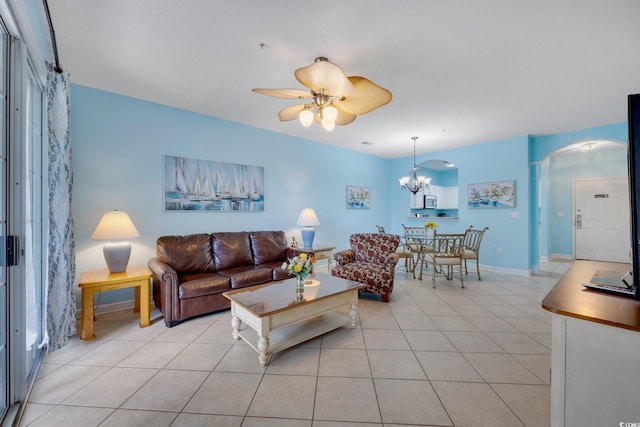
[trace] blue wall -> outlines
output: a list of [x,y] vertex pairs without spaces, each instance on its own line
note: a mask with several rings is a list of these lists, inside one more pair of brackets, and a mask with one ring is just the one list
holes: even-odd
[[548,135],[536,137],[531,137],[531,161],[534,162],[543,160],[552,153],[560,148],[576,142],[601,139],[618,141],[626,143],[628,140],[628,127],[626,122],[621,123],[591,128],[558,134]]
[[[573,216],[570,196],[572,192],[571,183],[572,179],[618,176],[627,175],[626,150],[626,143],[628,139],[628,128],[626,122],[558,134],[532,137],[530,144],[531,165],[538,164],[537,175],[532,172],[531,189],[532,193],[530,238],[531,244],[531,264],[536,266],[538,254],[544,257],[558,255],[569,258],[573,256],[572,220]],[[549,156],[558,149],[574,143],[601,139],[615,141],[624,144],[624,149],[612,152],[580,153],[561,160],[557,158],[553,162]],[[564,216],[558,216],[558,212],[564,212]]]
[[[347,247],[349,235],[354,232],[376,232],[375,225],[389,222],[388,204],[391,181],[388,177],[389,161],[375,156],[350,151],[173,108],[72,84],[71,95],[71,118],[73,153],[77,262],[77,272],[105,268],[101,242],[89,239],[104,212],[116,209],[128,212],[142,237],[131,241],[133,248],[130,264],[145,264],[155,254],[155,240],[162,235],[222,231],[267,229],[282,230],[301,241],[299,228],[295,223],[302,208],[313,207],[322,223],[316,227],[315,243],[330,245],[342,249]],[[261,166],[265,167],[265,212],[163,212],[163,154]],[[371,187],[371,209],[346,210],[346,188],[347,184]],[[122,300],[131,290],[103,293],[102,304]]]
[[[482,264],[513,270],[528,271],[529,265],[529,246],[526,238],[514,239],[513,236],[526,236],[528,232],[528,216],[529,210],[528,193],[528,138],[524,136],[417,156],[417,164],[433,159],[443,159],[456,164],[458,168],[459,204],[459,220],[435,219],[439,232],[463,232],[470,224],[477,228],[490,227],[482,242]],[[504,180],[516,180],[516,207],[512,209],[469,209],[466,204],[466,195],[468,184]],[[390,191],[391,201],[391,214],[390,223],[384,226],[395,233],[402,234],[401,224],[415,226],[424,224],[425,220],[409,218],[409,197],[406,191],[400,190],[399,186],[393,186]],[[396,182],[397,178],[406,175],[412,161],[406,158],[391,160],[391,180]],[[512,219],[512,214],[519,217]],[[498,255],[498,248],[503,252]]]
[[[376,232],[375,224],[383,225],[388,232],[403,234],[402,225],[423,225],[424,219],[409,219],[409,193],[398,188],[397,179],[406,174],[412,163],[412,157],[391,160],[343,149],[82,86],[71,85],[71,129],[73,148],[77,262],[78,272],[105,267],[100,242],[89,239],[103,212],[116,209],[128,212],[142,235],[133,241],[132,264],[145,264],[155,253],[155,239],[162,235],[234,230],[279,229],[301,241],[296,219],[302,207],[314,207],[322,224],[317,228],[315,243],[347,248],[349,235],[355,232]],[[533,138],[524,136],[416,156],[417,164],[432,159],[443,159],[458,165],[457,183],[459,187],[459,219],[436,220],[440,232],[463,232],[470,224],[477,228],[490,227],[482,243],[482,264],[516,272],[527,273],[538,254],[534,240],[537,185],[531,183],[535,170],[529,166],[535,159],[542,160],[556,149],[574,141],[598,138],[615,139],[626,138],[626,123],[564,134]],[[162,171],[164,154],[265,167],[265,212],[165,212],[163,208]],[[465,205],[468,184],[503,180],[516,180],[516,206],[512,209],[470,209]],[[371,190],[371,208],[364,210],[346,209],[345,193],[346,185],[368,186]],[[131,299],[131,289],[104,293],[102,304]],[[566,199],[565,187],[550,185],[552,193],[556,191],[559,200]],[[452,185],[453,176],[439,174],[440,185]]]

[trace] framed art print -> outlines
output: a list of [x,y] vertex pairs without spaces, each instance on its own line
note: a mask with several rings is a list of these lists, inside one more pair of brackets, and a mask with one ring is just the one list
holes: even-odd
[[264,167],[220,162],[165,155],[164,160],[164,211],[259,211],[264,211]]
[[467,199],[469,208],[515,208],[515,180],[509,180],[507,181],[498,181],[483,183],[468,184],[468,188]]
[[371,202],[371,195],[369,187],[348,185],[346,187],[346,205],[347,209],[369,209]]

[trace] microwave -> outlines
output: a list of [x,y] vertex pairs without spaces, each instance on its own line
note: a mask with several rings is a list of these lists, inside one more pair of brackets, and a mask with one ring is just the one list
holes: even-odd
[[424,208],[427,209],[433,209],[437,208],[437,197],[434,195],[424,195]]

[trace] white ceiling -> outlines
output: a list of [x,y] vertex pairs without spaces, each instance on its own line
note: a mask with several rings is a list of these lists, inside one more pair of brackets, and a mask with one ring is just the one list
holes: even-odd
[[[61,67],[79,84],[387,158],[405,157],[413,154],[412,136],[419,136],[416,152],[424,153],[517,136],[558,133],[626,121],[626,95],[640,92],[640,0],[336,0],[312,1],[268,0],[48,0],[58,45]],[[329,133],[316,125],[305,129],[297,121],[279,122],[277,112],[297,101],[272,98],[251,92],[252,88],[302,88],[293,75],[295,69],[312,63],[316,56],[325,56],[343,68],[347,75],[360,75],[393,92],[391,103]]]

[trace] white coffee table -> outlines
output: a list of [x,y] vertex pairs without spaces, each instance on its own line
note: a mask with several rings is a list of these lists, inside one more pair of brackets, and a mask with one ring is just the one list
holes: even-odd
[[[231,301],[233,337],[236,341],[241,338],[258,352],[260,365],[265,366],[272,354],[346,325],[356,326],[358,299],[358,290],[365,287],[364,284],[335,277],[319,272],[305,288],[302,301],[296,301],[295,279],[228,291],[222,294]],[[250,328],[240,329],[243,322]]]

